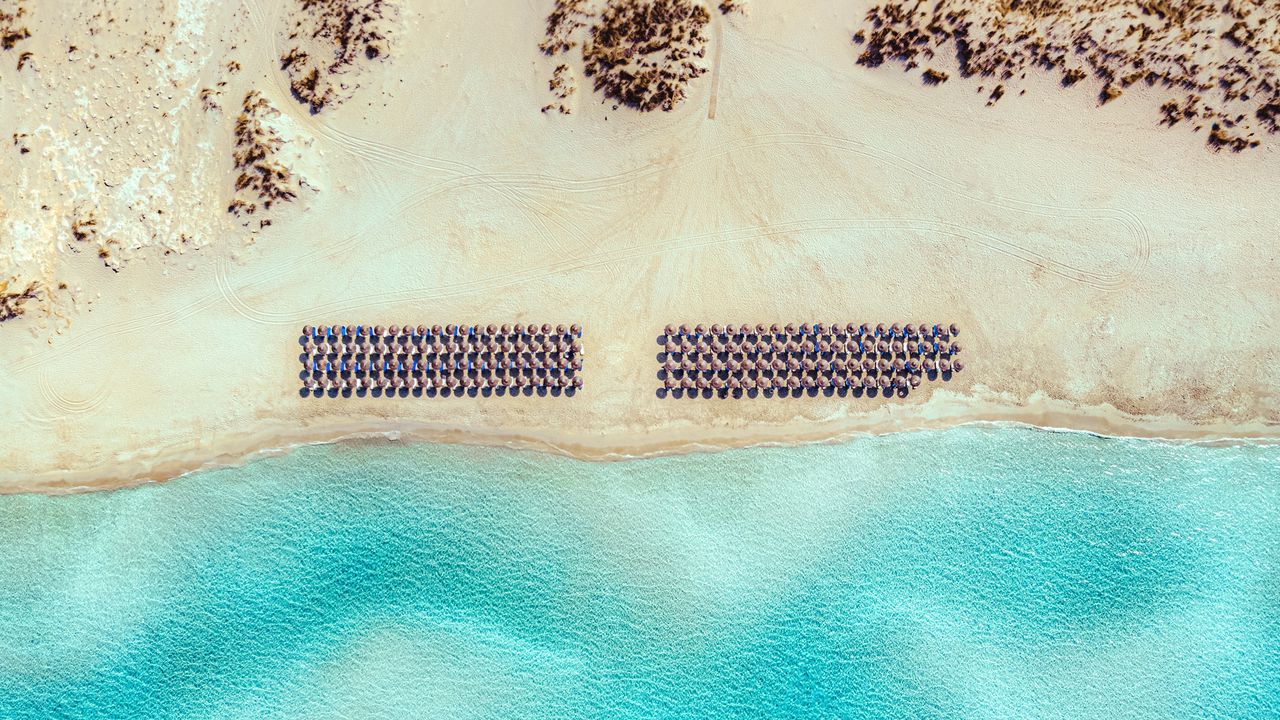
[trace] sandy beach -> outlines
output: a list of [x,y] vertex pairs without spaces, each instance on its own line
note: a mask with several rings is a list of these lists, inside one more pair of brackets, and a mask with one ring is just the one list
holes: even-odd
[[[361,50],[304,104],[281,61],[298,43],[295,3],[148,0],[119,10],[113,22],[60,1],[25,4],[28,36],[0,54],[0,121],[6,130],[0,208],[0,278],[13,288],[40,287],[21,315],[0,324],[0,492],[66,492],[131,485],[302,443],[372,435],[532,447],[598,460],[756,444],[802,442],[976,422],[1017,422],[1107,434],[1202,440],[1280,438],[1280,265],[1276,252],[1277,137],[1239,153],[1206,147],[1204,133],[1157,124],[1167,92],[1137,86],[1099,106],[1097,84],[1062,88],[1056,77],[1032,73],[989,107],[977,76],[929,86],[895,66],[861,67],[851,39],[872,3],[753,1],[741,11],[709,13],[705,65],[670,111],[638,112],[595,91],[578,52],[543,53],[550,3],[381,3],[375,54]],[[950,382],[929,384],[906,400],[851,398],[676,400],[656,397],[656,339],[667,322],[799,322],[957,322],[967,368]],[[573,398],[306,398],[298,396],[298,332],[303,324],[519,322],[582,323],[586,386]],[[238,183],[243,168],[264,163],[280,170],[271,189]]]

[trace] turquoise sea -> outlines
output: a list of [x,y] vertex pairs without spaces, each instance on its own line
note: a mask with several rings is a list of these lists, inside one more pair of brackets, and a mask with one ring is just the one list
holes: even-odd
[[392,443],[306,447],[284,456],[125,491],[65,497],[0,496],[0,718],[1107,718],[1280,718],[1280,447],[1182,445],[1013,428],[965,427],[794,448],[765,448],[606,464],[495,449]]

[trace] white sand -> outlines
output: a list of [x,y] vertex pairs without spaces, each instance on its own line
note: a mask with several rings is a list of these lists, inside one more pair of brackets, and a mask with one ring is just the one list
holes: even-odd
[[[239,9],[208,6],[203,32],[189,31],[191,70],[175,94],[198,88],[190,74],[216,79],[228,57],[242,64],[225,91],[227,109],[256,86],[281,112],[314,188],[253,238],[224,212],[231,192],[228,119],[198,107],[110,89],[58,55],[58,1],[31,10],[37,75],[0,69],[2,95],[47,103],[26,111],[0,102],[3,124],[52,138],[38,153],[5,155],[0,228],[31,227],[17,245],[44,274],[82,299],[56,324],[26,317],[0,326],[0,489],[58,491],[157,479],[266,448],[368,432],[398,432],[440,440],[532,444],[594,458],[950,425],[970,420],[1013,420],[1111,433],[1184,438],[1276,438],[1280,420],[1280,266],[1276,261],[1275,147],[1238,155],[1208,153],[1200,135],[1153,127],[1151,110],[1163,98],[1132,92],[1099,109],[1089,88],[1060,92],[1049,79],[988,109],[965,80],[925,89],[896,69],[859,69],[849,38],[864,4],[755,2],[746,17],[723,17],[715,120],[708,119],[712,72],[694,82],[687,102],[672,113],[642,114],[601,104],[584,82],[573,115],[542,114],[553,62],[537,52],[549,3],[413,3],[403,9],[390,60],[367,71],[351,102],[313,117],[289,97],[274,45],[283,22],[271,3],[250,2],[247,22]],[[901,402],[848,398],[700,401],[656,399],[655,338],[664,323],[806,321],[959,322],[967,372]],[[299,398],[296,337],[302,323],[520,322],[583,323],[587,387],[573,399]],[[116,274],[91,255],[56,249],[72,206],[89,201],[130,239],[130,261]],[[118,197],[68,196],[66,177],[160,172],[138,188],[151,208],[171,205],[171,221],[134,220]],[[73,158],[74,125],[110,104],[128,104],[127,123],[90,125],[89,137],[109,151],[91,160]],[[165,256],[159,248],[188,230],[201,250]],[[164,171],[137,159],[172,146]],[[113,73],[141,75],[138,59],[124,59]],[[105,35],[75,39],[83,53]],[[54,207],[45,222],[32,201]]]

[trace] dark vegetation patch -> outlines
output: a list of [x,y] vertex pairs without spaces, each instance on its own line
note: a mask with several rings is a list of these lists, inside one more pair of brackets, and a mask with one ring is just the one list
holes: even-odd
[[559,0],[548,18],[546,35],[539,47],[546,55],[555,56],[581,46],[585,75],[593,79],[593,89],[618,106],[624,105],[643,112],[672,109],[687,97],[687,85],[708,70],[704,61],[708,40],[705,31],[711,16],[706,7],[690,0],[611,0],[597,13],[583,0]]
[[[888,2],[872,7],[851,39],[862,49],[856,63],[872,69],[889,62],[910,71],[953,54],[961,77],[992,77],[1003,83],[988,97],[988,105],[1000,101],[1005,85],[1023,79],[1028,69],[1057,74],[1064,88],[1092,79],[1099,106],[1113,101],[1131,86],[1154,88],[1173,96],[1160,106],[1160,125],[1188,122],[1196,132],[1208,129],[1207,145],[1237,151],[1258,146],[1262,135],[1280,132],[1280,31],[1275,3],[1258,0],[1190,0],[1172,4],[1142,0],[1091,0],[1077,4],[1053,0],[1001,0],[993,3],[970,0],[921,0],[914,2]],[[931,67],[921,73],[926,85],[930,82]]]
[[278,115],[278,111],[255,90],[246,94],[234,130],[234,143],[233,159],[236,176],[233,199],[227,211],[236,216],[252,215],[261,210],[270,210],[276,203],[292,201],[298,195],[300,181],[280,159],[280,153],[285,144],[284,139],[265,121]]
[[292,46],[280,56],[281,67],[288,75],[293,96],[314,114],[321,112],[324,108],[345,101],[356,88],[354,79],[358,70],[365,64],[386,57],[389,53],[389,24],[393,9],[387,0],[292,0],[296,5],[293,22],[288,39]]

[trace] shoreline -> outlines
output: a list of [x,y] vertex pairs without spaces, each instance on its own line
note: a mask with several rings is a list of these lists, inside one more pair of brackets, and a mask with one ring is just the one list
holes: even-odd
[[1245,424],[1198,424],[1175,418],[1129,417],[1111,408],[1070,408],[1060,401],[1044,400],[1021,409],[990,407],[944,417],[921,414],[892,425],[863,415],[740,428],[706,428],[695,431],[680,427],[655,428],[642,435],[622,428],[609,433],[521,430],[513,428],[480,430],[454,425],[406,420],[367,419],[302,427],[265,429],[222,441],[215,446],[193,450],[170,446],[139,458],[140,452],[90,470],[44,473],[26,481],[0,476],[0,495],[25,494],[61,495],[118,490],[165,482],[201,472],[239,466],[311,445],[350,444],[374,441],[476,446],[555,455],[586,462],[621,462],[759,447],[791,447],[810,444],[847,442],[857,438],[953,429],[966,426],[1015,427],[1048,432],[1080,433],[1108,439],[1133,439],[1194,445],[1280,445],[1280,425],[1260,420]]

